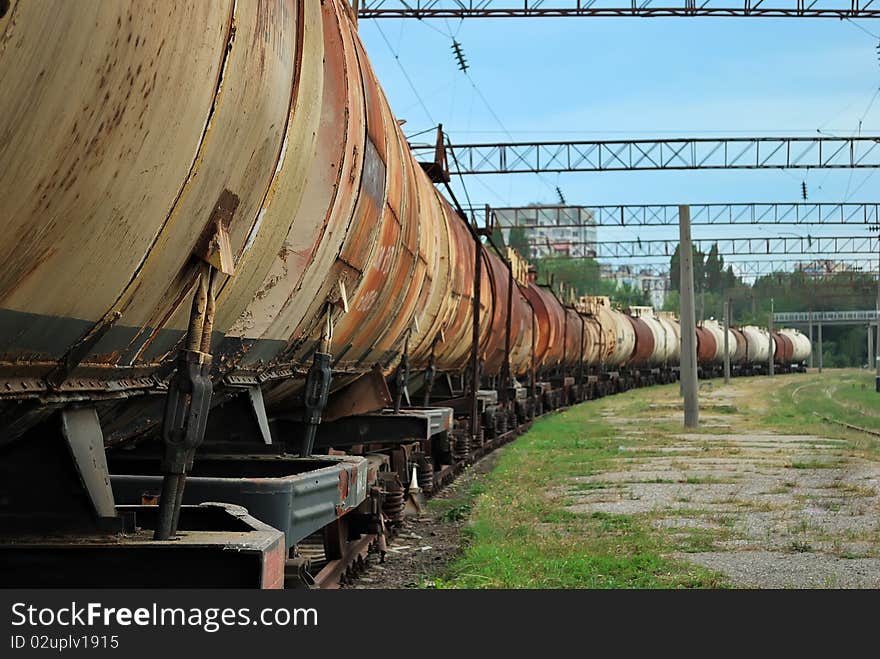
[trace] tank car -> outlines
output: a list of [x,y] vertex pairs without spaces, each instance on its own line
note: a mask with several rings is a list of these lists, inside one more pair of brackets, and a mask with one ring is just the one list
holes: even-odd
[[[10,580],[21,565],[35,565],[27,536],[51,540],[37,575],[63,575],[55,567],[70,560],[59,535],[100,550],[108,531],[133,547],[131,562],[117,561],[112,575],[95,562],[81,570],[121,584],[144,570],[145,528],[162,548],[186,545],[188,529],[198,528],[214,551],[233,546],[262,566],[260,585],[279,585],[310,569],[319,582],[335,575],[403,518],[406,492],[416,486],[429,493],[467,463],[512,437],[538,413],[616,391],[675,378],[681,331],[673,317],[643,309],[627,315],[602,297],[574,298],[560,286],[540,283],[524,262],[442,196],[433,183],[447,181],[440,130],[434,163],[416,161],[366,56],[351,7],[342,0],[220,1],[176,6],[142,3],[11,3],[0,19],[0,135],[0,189],[8,219],[0,243],[5,265],[0,283],[0,546],[22,548],[2,565]],[[230,524],[210,529],[212,515],[198,506],[208,500],[246,506],[254,518],[226,510],[260,538],[246,545],[229,545]],[[744,366],[769,359],[770,335],[746,327]],[[773,334],[789,367],[802,360],[804,336],[783,331]],[[701,363],[717,362],[718,343],[709,329],[697,329]],[[321,565],[306,566],[297,546],[317,534],[324,553]]]

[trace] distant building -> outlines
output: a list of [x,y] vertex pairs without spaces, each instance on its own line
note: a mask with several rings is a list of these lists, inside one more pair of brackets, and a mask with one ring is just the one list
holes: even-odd
[[671,285],[668,273],[658,272],[642,266],[635,266],[621,265],[616,268],[608,264],[600,264],[600,276],[604,279],[617,281],[618,285],[626,284],[641,289],[649,294],[650,305],[657,309],[662,308]]
[[532,258],[540,258],[549,256],[595,257],[596,253],[597,234],[592,210],[581,207],[557,206],[530,206],[515,208],[493,208],[495,220],[502,228],[505,241],[509,240],[510,229],[514,226],[522,226],[527,228],[526,234],[532,253]]
[[853,265],[829,259],[818,259],[813,261],[796,264],[795,269],[797,271],[812,275],[821,275],[834,274],[854,271]]

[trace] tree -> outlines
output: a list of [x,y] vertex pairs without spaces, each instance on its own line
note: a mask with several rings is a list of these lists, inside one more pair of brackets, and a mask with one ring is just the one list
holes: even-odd
[[527,259],[531,259],[531,246],[530,246],[525,228],[521,226],[515,226],[510,229],[508,236],[507,244],[522,256]]
[[[694,292],[704,291],[705,283],[705,266],[704,262],[705,256],[695,245],[692,245],[693,252]],[[670,259],[670,289],[676,291],[680,290],[681,267],[680,258],[680,245],[676,245],[675,251]]]
[[719,257],[717,242],[712,245],[706,259],[704,268],[705,272],[705,290],[714,293],[723,293],[723,258]]

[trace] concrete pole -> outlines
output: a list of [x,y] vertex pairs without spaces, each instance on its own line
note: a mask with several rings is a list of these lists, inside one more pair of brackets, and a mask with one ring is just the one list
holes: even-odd
[[684,426],[690,428],[697,427],[699,415],[698,404],[697,360],[696,345],[696,326],[694,301],[693,252],[692,248],[689,205],[679,205],[680,250],[680,268],[681,272],[680,291],[681,352],[680,365],[680,374],[682,390],[684,398]]
[[812,311],[810,309],[808,319],[809,317],[809,332],[808,336],[810,341],[811,347],[811,351],[809,356],[808,367],[812,369],[814,365],[813,362],[814,347],[813,340],[814,342],[813,329],[813,316]]
[[[875,391],[880,393],[880,359],[877,359],[876,351],[880,349],[880,272],[878,272],[878,282],[877,297],[875,305],[876,317],[876,333],[875,352],[872,353],[876,365],[875,386]],[[869,327],[869,334],[870,332],[870,325]]]
[[822,324],[820,321],[818,324],[818,372],[822,374],[823,368],[823,363]]
[[729,339],[730,317],[730,301],[725,299],[723,303],[724,338],[724,384],[730,384],[730,352]]
[[773,319],[774,309],[774,301],[771,297],[771,308],[768,325],[769,335],[769,351],[768,368],[769,376],[774,376],[775,372],[775,364],[774,359],[775,353],[775,343],[773,335],[774,327]]
[[873,353],[874,353],[873,338],[873,329],[869,322],[867,329],[867,353],[868,357],[867,362],[867,366],[869,370],[874,368]]

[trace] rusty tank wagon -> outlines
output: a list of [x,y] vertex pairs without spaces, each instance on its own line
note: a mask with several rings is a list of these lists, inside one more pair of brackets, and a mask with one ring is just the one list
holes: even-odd
[[[140,585],[145,567],[168,575],[168,585],[279,586],[337,582],[372,549],[383,551],[386,533],[402,520],[411,488],[430,494],[471,461],[516,436],[540,413],[603,395],[676,379],[681,329],[673,317],[644,308],[629,313],[613,308],[608,298],[582,297],[546,282],[433,185],[447,181],[440,140],[434,163],[416,161],[366,56],[352,10],[343,0],[220,0],[208,3],[13,2],[0,15],[0,191],[5,232],[0,242],[0,508],[0,580],[15,585]],[[771,335],[757,328],[742,328],[730,344],[742,373],[760,372],[769,355]],[[785,368],[799,368],[811,348],[807,337],[782,329],[772,336]],[[697,328],[704,375],[717,374],[717,343],[708,329]],[[222,574],[195,574],[202,555],[225,566]],[[117,557],[112,570],[101,567],[109,550]]]

